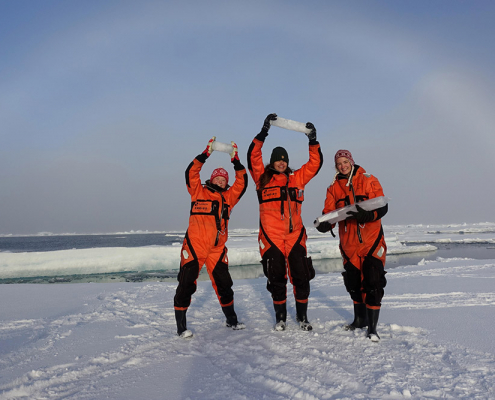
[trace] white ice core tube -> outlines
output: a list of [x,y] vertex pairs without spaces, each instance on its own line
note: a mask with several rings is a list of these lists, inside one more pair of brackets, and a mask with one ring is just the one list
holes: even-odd
[[215,140],[212,144],[212,147],[214,151],[218,151],[226,153],[232,153],[233,149],[232,145],[216,141]]
[[300,132],[305,133],[305,134],[310,133],[310,129],[306,128],[306,124],[300,122],[287,119],[279,117],[278,116],[276,120],[272,120],[271,119],[270,124],[278,127],[286,129]]
[[[321,223],[327,221],[333,224],[334,223],[344,220],[349,217],[346,212],[352,211],[357,212],[355,203],[338,209],[330,212],[321,216],[314,221],[314,226],[317,227]],[[374,198],[357,203],[361,208],[367,211],[371,211],[382,207],[386,205],[390,199],[384,196]]]

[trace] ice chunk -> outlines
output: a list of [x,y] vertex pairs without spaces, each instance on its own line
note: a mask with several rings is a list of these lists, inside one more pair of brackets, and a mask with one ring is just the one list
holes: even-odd
[[216,141],[214,141],[212,145],[213,150],[227,153],[232,153],[233,149],[232,145]]
[[274,120],[270,121],[271,125],[290,130],[301,132],[306,134],[310,132],[310,129],[306,128],[306,124],[304,123],[299,122],[279,117],[277,117],[277,120]]
[[[335,223],[343,220],[349,217],[346,212],[353,211],[357,211],[355,204],[352,204],[333,211],[323,215],[317,218],[314,222],[314,226],[316,227],[322,222],[327,221],[331,223]],[[358,203],[360,207],[367,211],[375,210],[386,205],[390,199],[384,196],[378,197],[361,202]]]

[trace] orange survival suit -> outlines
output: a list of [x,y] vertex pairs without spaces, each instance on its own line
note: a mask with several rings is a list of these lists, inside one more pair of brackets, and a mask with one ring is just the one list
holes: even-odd
[[[385,215],[388,209],[387,205],[374,211],[373,221],[361,225],[354,218],[338,222],[339,226],[340,249],[343,259],[345,272],[342,273],[345,286],[354,303],[366,303],[366,307],[370,309],[379,309],[383,298],[386,281],[384,268],[387,250],[380,218]],[[339,208],[384,195],[383,190],[377,178],[368,173],[360,166],[354,165],[353,171],[349,179],[344,174],[337,174],[333,183],[327,190],[323,214],[327,213]]]
[[298,170],[288,174],[275,172],[270,181],[261,190],[259,186],[260,178],[265,171],[262,156],[262,148],[267,134],[260,133],[253,140],[248,151],[248,167],[251,175],[256,185],[259,203],[260,217],[259,245],[264,273],[267,278],[267,289],[271,293],[274,304],[285,304],[287,296],[287,270],[294,292],[296,302],[307,303],[310,292],[309,281],[314,277],[315,273],[311,260],[307,255],[306,243],[307,237],[301,216],[301,206],[304,199],[304,187],[320,170],[323,160],[319,143],[314,139],[309,145],[310,160]]
[[186,233],[181,251],[180,271],[178,277],[179,284],[174,299],[174,310],[187,310],[190,304],[192,295],[196,291],[199,272],[205,263],[214,289],[221,305],[224,308],[232,305],[234,294],[232,288],[233,283],[228,268],[227,248],[225,244],[228,238],[228,222],[232,209],[244,194],[248,184],[246,170],[238,160],[234,161],[235,177],[234,184],[223,189],[213,184],[208,180],[205,185],[201,184],[200,171],[208,156],[204,153],[199,155],[190,163],[185,173],[187,189],[191,197],[191,208],[188,229]]

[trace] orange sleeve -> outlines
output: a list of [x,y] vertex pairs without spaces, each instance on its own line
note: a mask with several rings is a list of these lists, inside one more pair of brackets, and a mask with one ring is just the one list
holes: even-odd
[[296,178],[299,184],[305,186],[313,177],[317,175],[323,163],[323,158],[319,143],[314,145],[309,145],[309,161],[300,168],[299,170],[295,171]]
[[368,196],[369,199],[375,198],[377,197],[384,196],[383,190],[382,187],[377,178],[372,175],[370,175],[365,181],[365,192]]
[[333,189],[333,185],[332,185],[327,188],[326,196],[324,204],[324,208],[321,214],[325,214],[335,210],[336,208],[336,203]]
[[262,174],[264,173],[265,169],[262,158],[262,152],[261,150],[264,142],[254,138],[249,148],[248,153],[248,167],[251,175],[256,185],[258,185],[259,180]]
[[200,172],[204,163],[195,158],[189,165],[185,173],[186,183],[187,189],[191,197],[197,197],[198,192],[202,190],[201,178],[200,177]]
[[246,190],[248,185],[248,181],[246,169],[244,169],[235,171],[235,175],[236,175],[234,184],[229,188],[227,192],[228,202],[232,209],[236,205],[244,194]]
[[[327,188],[326,196],[324,204],[324,208],[322,212],[322,215],[330,212],[335,210],[336,208],[335,195],[334,197],[333,185],[332,185]],[[333,230],[336,224],[334,223],[335,224],[331,224]]]

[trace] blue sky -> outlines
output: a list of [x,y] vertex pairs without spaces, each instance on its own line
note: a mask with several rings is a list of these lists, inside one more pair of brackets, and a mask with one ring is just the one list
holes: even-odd
[[[357,163],[379,178],[391,203],[384,224],[493,222],[490,206],[495,195],[493,182],[495,147],[495,54],[493,50],[495,3],[488,1],[209,1],[1,1],[0,5],[0,234],[24,234],[42,232],[110,232],[130,230],[186,230],[190,200],[184,184],[184,170],[214,134],[221,142],[237,142],[245,166],[247,148],[268,113],[275,112],[282,117],[315,124],[326,162],[317,177],[307,186],[303,214],[307,227],[322,210],[326,188],[334,175],[333,156],[338,148],[350,149]],[[307,161],[307,139],[303,134],[273,127],[265,145],[267,156],[276,145],[288,149],[293,169]],[[249,189],[232,214],[231,227],[257,228],[258,208],[252,179]],[[223,166],[233,173],[227,154],[214,152],[202,170],[205,181],[215,167]]]

